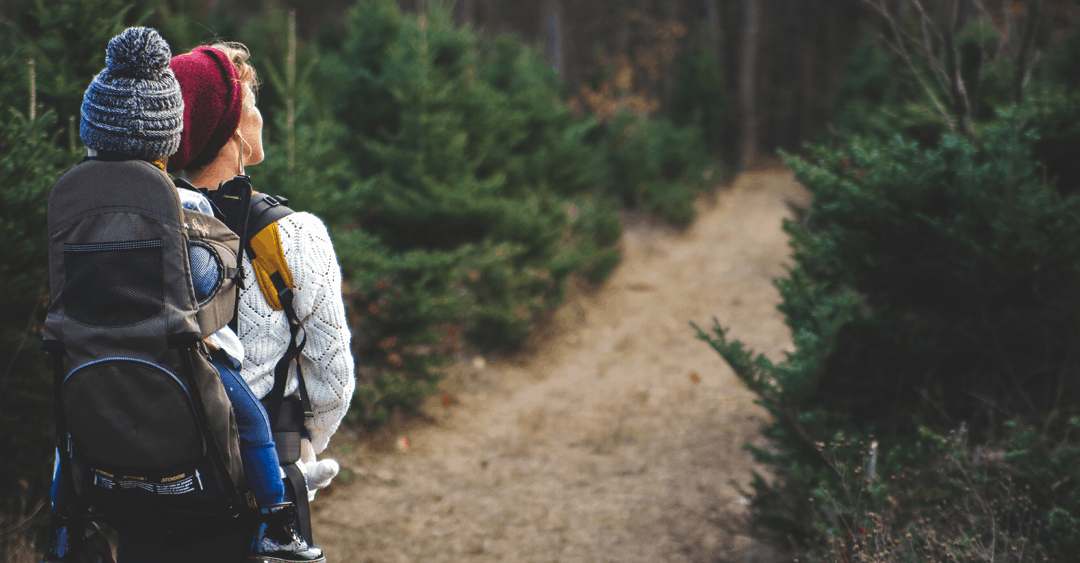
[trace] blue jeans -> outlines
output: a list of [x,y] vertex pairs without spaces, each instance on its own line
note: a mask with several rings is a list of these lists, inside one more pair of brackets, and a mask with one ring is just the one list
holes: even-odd
[[[218,372],[227,395],[232,404],[238,429],[241,458],[249,490],[253,493],[259,506],[285,502],[285,490],[280,471],[280,463],[273,440],[267,413],[258,399],[228,359],[222,354],[215,354],[212,363]],[[54,464],[54,475],[51,493],[53,510],[58,514],[66,511],[68,501],[63,479],[59,471],[59,462]]]
[[272,436],[269,418],[262,404],[228,359],[222,354],[215,354],[212,363],[219,373],[226,393],[232,404],[238,428],[241,458],[249,488],[260,506],[285,502],[285,490],[280,471],[280,462]]

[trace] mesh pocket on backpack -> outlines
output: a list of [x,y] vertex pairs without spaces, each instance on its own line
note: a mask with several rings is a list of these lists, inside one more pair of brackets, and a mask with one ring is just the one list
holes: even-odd
[[211,246],[203,242],[192,241],[189,247],[189,260],[191,268],[191,275],[196,298],[201,306],[215,296],[222,283],[224,270],[221,264],[221,258]]
[[66,279],[62,295],[67,316],[79,323],[90,326],[107,327],[129,326],[151,319],[165,310],[162,240],[153,240],[116,243],[64,244],[64,264]]

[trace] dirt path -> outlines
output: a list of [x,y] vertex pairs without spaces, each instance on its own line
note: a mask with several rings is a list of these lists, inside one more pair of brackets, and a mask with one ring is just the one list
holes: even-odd
[[[719,192],[715,203],[700,202],[697,222],[682,235],[641,221],[630,221],[623,239],[624,262],[602,288],[591,293],[573,292],[533,351],[502,361],[457,366],[440,387],[454,398],[450,407],[433,398],[424,408],[430,420],[412,422],[362,440],[358,446],[332,446],[334,454],[354,475],[350,483],[339,480],[313,504],[317,541],[332,562],[668,562],[769,561],[776,556],[744,535],[745,500],[738,491],[748,485],[754,464],[740,444],[759,441],[756,431],[766,415],[715,352],[696,338],[687,321],[711,327],[713,315],[752,348],[778,359],[791,340],[776,307],[779,297],[769,280],[782,275],[789,250],[779,224],[789,214],[784,201],[807,197],[788,172],[777,170],[750,173]],[[395,446],[403,436],[411,442],[407,452]]]

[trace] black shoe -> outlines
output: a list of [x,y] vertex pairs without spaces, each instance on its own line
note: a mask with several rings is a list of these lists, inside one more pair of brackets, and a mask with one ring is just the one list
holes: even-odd
[[49,546],[43,563],[74,563],[78,561],[82,546],[85,524],[81,519],[59,515],[53,512],[51,528],[49,536]]
[[291,563],[295,562],[324,563],[325,559],[320,548],[309,546],[299,533],[296,526],[297,512],[294,503],[282,503],[259,508],[255,516],[257,522],[247,561],[253,563]]

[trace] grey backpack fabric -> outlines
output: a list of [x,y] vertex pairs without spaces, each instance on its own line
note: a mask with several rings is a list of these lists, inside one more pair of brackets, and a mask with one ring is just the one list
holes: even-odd
[[[238,237],[216,218],[183,209],[171,178],[152,164],[137,160],[112,162],[91,160],[72,167],[54,185],[48,208],[50,273],[52,302],[45,325],[45,346],[56,359],[58,444],[63,470],[79,507],[100,520],[163,512],[233,515],[239,512],[243,473],[233,411],[215,368],[211,365],[201,340],[229,323],[236,303]],[[218,261],[219,282],[200,303],[192,283],[189,247],[202,246]]]

